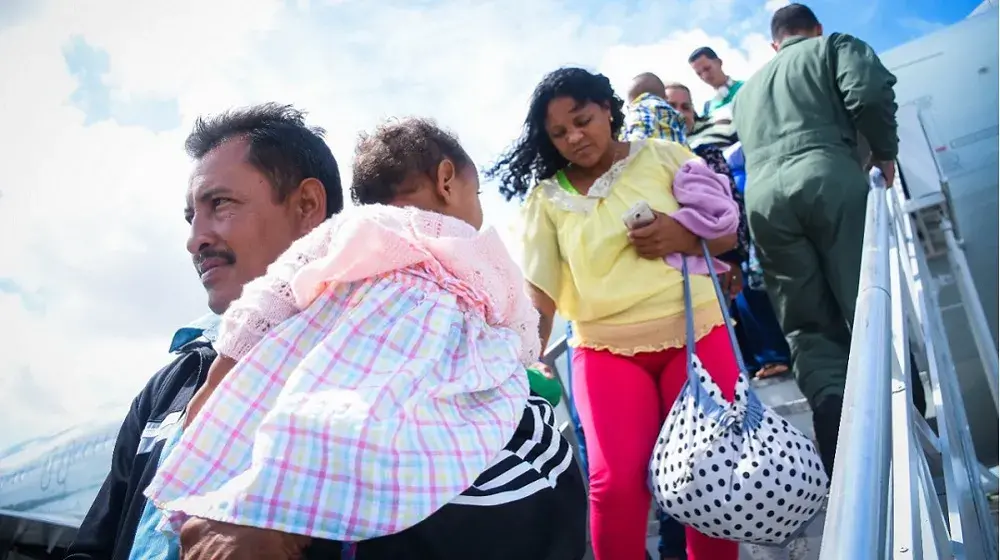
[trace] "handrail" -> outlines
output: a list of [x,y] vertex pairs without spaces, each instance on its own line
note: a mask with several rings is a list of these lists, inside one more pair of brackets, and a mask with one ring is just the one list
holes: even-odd
[[976,288],[973,283],[964,252],[956,236],[951,220],[946,215],[940,224],[948,251],[948,255],[952,268],[960,272],[956,276],[957,286],[963,301],[968,302],[964,306],[973,338],[983,367],[983,371],[996,408],[1000,412],[1000,393],[998,393],[998,372],[1000,372],[997,349],[993,342],[987,319]]
[[556,360],[569,349],[568,342],[568,337],[564,336],[554,343],[549,345],[542,356],[542,363],[546,364],[550,369],[555,374],[560,386],[562,394],[562,401],[568,409],[570,405],[570,396],[556,365]]
[[867,204],[859,294],[856,307],[837,450],[820,556],[820,560],[867,559],[881,558],[887,551],[891,437],[890,426],[890,392],[892,351],[889,252],[890,219],[885,193],[885,182],[877,168],[872,172]]
[[564,336],[548,346],[544,353],[541,361],[551,368],[555,367],[555,361],[564,353],[568,351],[568,339]]
[[[914,284],[913,300],[914,312],[918,314],[928,360],[928,370],[932,387],[931,395],[936,413],[936,435],[933,442],[942,462],[943,486],[947,516],[948,548],[952,549],[950,556],[964,560],[983,560],[997,558],[997,536],[994,522],[987,503],[979,464],[975,456],[968,420],[953,360],[945,331],[935,290],[927,287],[931,280],[927,258],[922,250],[913,250],[912,262],[903,261],[903,267],[916,267],[906,275],[920,280]],[[914,243],[913,226],[904,219],[896,223],[899,238]],[[894,212],[904,216],[897,197]],[[936,521],[938,516],[936,511],[932,516]],[[942,528],[935,526],[934,530],[940,532]],[[978,304],[978,301],[963,304]]]

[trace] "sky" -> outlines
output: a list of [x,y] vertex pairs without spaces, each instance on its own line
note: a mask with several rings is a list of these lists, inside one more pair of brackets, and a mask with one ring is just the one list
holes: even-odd
[[[607,74],[620,92],[634,74],[645,71],[688,84],[702,101],[712,93],[691,72],[685,58],[696,47],[708,45],[717,50],[729,75],[746,78],[773,55],[766,37],[771,13],[786,2],[778,0],[479,0],[175,0],[167,4],[126,0],[100,0],[82,10],[70,0],[3,0],[0,5],[0,325],[0,447],[101,417],[120,417],[150,376],[169,361],[165,350],[175,329],[206,312],[206,299],[184,247],[183,200],[191,165],[183,150],[184,138],[196,116],[263,101],[290,103],[309,112],[309,123],[327,128],[327,139],[347,178],[356,135],[388,116],[424,115],[455,131],[481,167],[491,162],[518,134],[531,90],[545,73],[563,65],[578,65]],[[888,49],[965,17],[979,2],[968,0],[819,0],[810,4],[828,31],[845,31],[866,39],[878,50]],[[504,229],[516,211],[487,184],[483,194],[488,222]]]

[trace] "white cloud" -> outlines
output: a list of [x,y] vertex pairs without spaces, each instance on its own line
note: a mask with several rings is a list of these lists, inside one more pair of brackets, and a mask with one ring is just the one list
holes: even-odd
[[767,0],[765,4],[765,10],[772,13],[777,11],[779,9],[790,4],[789,0]]
[[[692,27],[704,19],[706,7],[694,2],[639,2],[630,14],[624,7],[588,9],[586,5],[555,0],[517,0],[477,3],[449,0],[408,8],[409,2],[241,0],[184,0],[171,3],[169,10],[143,1],[107,0],[83,9],[52,0],[0,30],[0,118],[5,132],[0,138],[0,274],[45,299],[44,314],[28,311],[18,296],[0,293],[4,330],[0,339],[0,424],[13,427],[0,434],[0,446],[75,423],[106,402],[122,408],[166,358],[164,350],[174,327],[204,312],[204,298],[184,249],[185,225],[181,220],[182,198],[190,165],[182,151],[183,136],[195,116],[243,104],[277,99],[311,111],[311,123],[327,127],[329,144],[346,169],[358,131],[373,126],[381,116],[411,114],[431,116],[456,131],[481,166],[489,162],[518,134],[530,91],[545,72],[569,63],[602,70],[621,86],[635,73],[649,70],[689,84],[702,99],[710,93],[689,70],[685,57],[697,46],[710,45],[718,51],[729,74],[744,78],[771,55],[763,35],[748,35],[736,44]],[[183,126],[160,134],[107,121],[84,127],[84,114],[68,101],[78,85],[67,70],[62,50],[74,36],[107,52],[111,67],[105,81],[120,99],[148,95],[177,100]],[[514,212],[491,191],[484,200],[490,222],[504,223]],[[711,1],[716,17],[735,3]]]

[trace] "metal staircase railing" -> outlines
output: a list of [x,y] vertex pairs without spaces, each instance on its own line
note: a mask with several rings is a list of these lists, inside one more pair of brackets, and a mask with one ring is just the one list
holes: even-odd
[[[855,319],[840,435],[821,552],[821,559],[863,558],[993,560],[998,554],[996,525],[985,494],[996,491],[997,479],[976,460],[968,418],[935,290],[927,285],[931,278],[927,255],[936,251],[949,257],[992,396],[996,404],[996,351],[962,252],[950,224],[947,192],[911,205],[901,184],[887,190],[876,174],[869,197],[861,281]],[[937,432],[914,410],[909,393],[910,341],[916,341],[926,354]],[[910,152],[929,149],[925,138],[908,138]],[[922,132],[919,113],[913,112],[910,124]],[[932,465],[942,472],[938,480],[932,475]],[[908,326],[919,326],[912,339]]]
[[883,185],[873,185],[868,197],[859,293],[855,314],[838,447],[835,462],[820,558],[824,560],[883,558],[886,543],[890,481],[891,430],[890,375],[892,364],[892,318],[888,244],[890,233],[889,214]]
[[[883,185],[874,185],[869,197],[862,271],[838,450],[821,552],[821,559],[862,558],[929,559],[948,558],[982,560],[997,558],[997,536],[986,498],[986,487],[997,485],[975,459],[967,418],[933,292],[926,291],[920,281],[929,274],[922,249],[914,243],[909,215],[900,212],[898,189],[886,190]],[[915,313],[922,332],[917,333],[927,354],[937,426],[937,436],[913,408],[910,397],[908,313]],[[934,481],[928,463],[940,459],[944,477],[943,490]],[[941,494],[946,498],[944,509],[938,501]],[[894,201],[892,214],[887,198]]]

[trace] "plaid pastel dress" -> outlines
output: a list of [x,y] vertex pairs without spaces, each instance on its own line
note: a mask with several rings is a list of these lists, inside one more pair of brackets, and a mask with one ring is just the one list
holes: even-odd
[[224,315],[216,350],[239,361],[210,397],[161,466],[146,492],[177,530],[187,515],[337,541],[355,541],[393,534],[417,524],[463,493],[501,454],[525,413],[529,390],[525,366],[538,360],[537,315],[522,290],[522,276],[494,229],[479,231],[456,219],[415,209],[372,205],[327,222],[297,242],[261,278],[251,282]]

